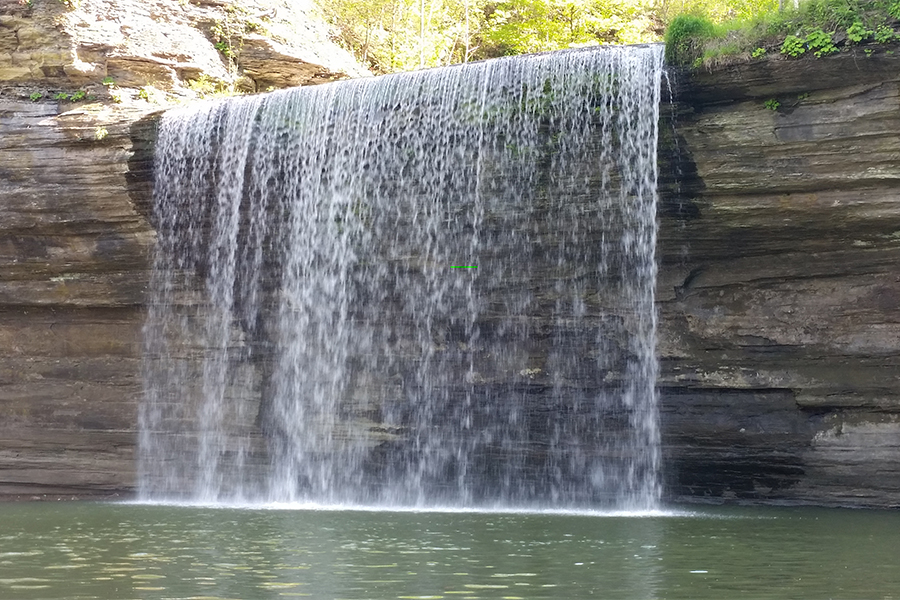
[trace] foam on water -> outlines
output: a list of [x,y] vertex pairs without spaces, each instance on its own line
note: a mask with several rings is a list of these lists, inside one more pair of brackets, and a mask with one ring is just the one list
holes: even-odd
[[193,509],[260,510],[284,511],[361,512],[427,514],[477,514],[562,516],[609,518],[727,518],[700,510],[692,510],[672,508],[660,508],[644,510],[613,509],[609,510],[534,508],[514,508],[501,506],[491,507],[435,506],[424,507],[406,506],[385,506],[346,504],[324,504],[313,502],[216,502],[161,500],[136,500],[116,503],[138,506],[160,506]]

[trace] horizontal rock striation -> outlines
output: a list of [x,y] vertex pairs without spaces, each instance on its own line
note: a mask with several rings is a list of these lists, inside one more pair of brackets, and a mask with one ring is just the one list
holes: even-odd
[[136,409],[140,391],[140,333],[148,271],[148,256],[155,234],[128,194],[129,177],[147,180],[150,165],[134,162],[133,124],[141,112],[93,105],[60,113],[56,104],[0,100],[0,309],[0,494],[59,494],[112,492],[129,489],[133,484]]
[[673,498],[733,499],[883,506],[900,506],[900,130],[900,91],[896,57],[880,50],[870,57],[853,50],[829,58],[804,60],[771,59],[677,76],[676,104],[664,109],[662,153],[663,195],[658,302],[660,312],[664,439],[669,491]]
[[[671,73],[676,102],[662,107],[659,305],[662,409],[666,496],[672,500],[799,502],[861,506],[900,506],[900,133],[900,58],[877,50],[871,57],[851,51],[816,60],[769,59],[692,73]],[[95,494],[133,489],[137,404],[140,394],[140,341],[153,232],[148,213],[155,106],[142,101],[127,107],[21,100],[22,92],[78,88],[108,76],[137,86],[216,75],[218,68],[176,55],[152,56],[95,41],[51,28],[35,21],[37,10],[55,11],[47,23],[78,17],[58,2],[35,0],[33,9],[14,1],[0,4],[0,284],[0,494]],[[285,57],[284,47],[244,31],[244,72],[253,90],[327,79],[340,69],[265,66],[266,52]],[[538,365],[503,379],[490,378],[487,366],[479,384],[538,397],[549,373]],[[220,10],[218,3],[191,2],[194,9]],[[517,349],[526,357],[539,350],[531,347]]]
[[61,91],[82,90],[104,98],[137,98],[137,88],[150,87],[181,98],[224,91],[263,91],[270,88],[312,84],[368,74],[349,53],[330,41],[329,30],[310,2],[271,0],[194,0],[179,2],[167,0],[79,0],[73,3],[56,0],[1,0],[0,5],[0,83],[7,94],[16,89],[50,98]]
[[218,91],[251,90],[315,83],[367,73],[328,39],[328,28],[305,2],[190,0],[81,0],[77,2],[0,0],[0,496],[107,494],[134,489],[138,402],[141,394],[141,340],[154,231],[149,219],[155,118],[147,116],[171,103]]

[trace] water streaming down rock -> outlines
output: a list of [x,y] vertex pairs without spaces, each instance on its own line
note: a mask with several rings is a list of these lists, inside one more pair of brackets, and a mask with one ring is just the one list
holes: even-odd
[[565,51],[284,91],[168,111],[161,121],[156,156],[155,222],[159,238],[145,338],[146,399],[141,408],[140,493],[144,499],[185,498],[200,501],[310,501],[326,503],[540,507],[653,507],[659,498],[654,299],[655,266],[656,138],[662,54],[660,45]]

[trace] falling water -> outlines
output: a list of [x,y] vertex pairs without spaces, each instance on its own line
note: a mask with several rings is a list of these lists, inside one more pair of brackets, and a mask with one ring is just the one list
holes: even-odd
[[270,501],[419,506],[591,507],[652,508],[659,497],[655,338],[656,145],[662,46],[635,46],[558,52],[295,89],[171,110],[161,120],[156,155],[155,216],[158,240],[145,338],[145,400],[141,408],[140,493],[144,499],[186,499],[205,502]]

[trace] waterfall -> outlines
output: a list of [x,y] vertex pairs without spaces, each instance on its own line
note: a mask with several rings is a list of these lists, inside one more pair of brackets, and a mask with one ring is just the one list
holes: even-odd
[[169,110],[161,119],[156,150],[154,223],[158,237],[144,337],[145,398],[140,409],[139,496],[145,500],[178,499],[203,502],[302,502],[404,506],[653,508],[659,499],[659,437],[656,398],[655,317],[656,148],[662,45],[571,50],[287,90]]

